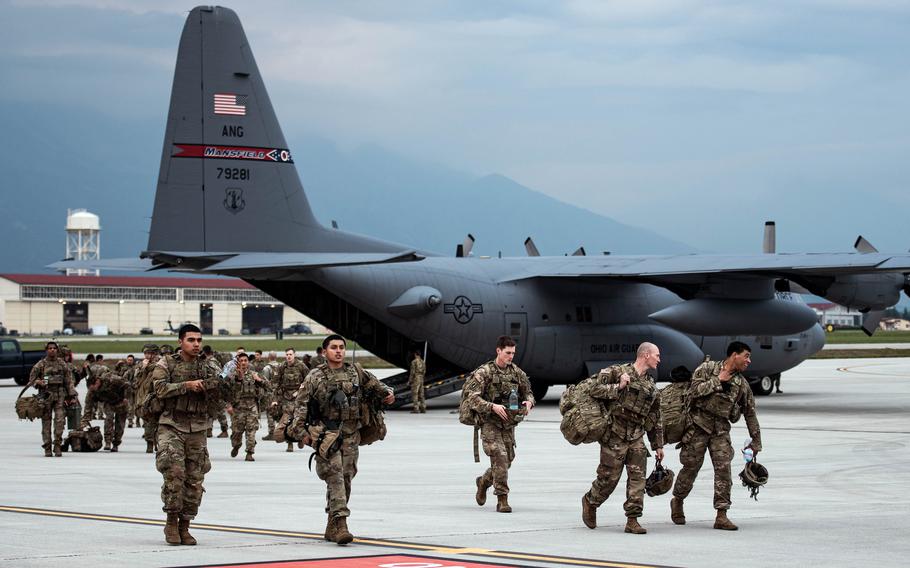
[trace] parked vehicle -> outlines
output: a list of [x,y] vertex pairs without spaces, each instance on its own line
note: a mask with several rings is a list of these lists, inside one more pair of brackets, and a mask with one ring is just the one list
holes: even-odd
[[0,377],[6,378],[11,377],[21,386],[27,384],[32,367],[45,356],[45,350],[22,350],[18,340],[10,338],[2,338],[0,341]]

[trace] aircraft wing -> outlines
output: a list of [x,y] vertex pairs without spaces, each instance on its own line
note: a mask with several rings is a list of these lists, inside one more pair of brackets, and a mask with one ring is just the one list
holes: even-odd
[[291,276],[301,271],[321,268],[418,261],[424,258],[413,250],[406,250],[393,253],[342,253],[320,252],[276,253],[241,253],[206,267],[203,272],[257,279],[278,279]]
[[122,258],[87,260],[83,260],[65,259],[51,264],[46,267],[58,270],[77,269],[92,270],[123,271],[146,271],[154,268],[152,261],[149,259],[137,258]]
[[862,253],[787,253],[751,255],[705,255],[569,257],[542,258],[537,262],[525,263],[520,270],[499,278],[500,282],[540,278],[553,279],[571,278],[597,280],[638,281],[667,288],[684,299],[706,298],[767,299],[783,289],[777,284],[793,281],[813,293],[840,304],[864,310],[879,310],[896,304],[902,289],[910,296],[910,254]]

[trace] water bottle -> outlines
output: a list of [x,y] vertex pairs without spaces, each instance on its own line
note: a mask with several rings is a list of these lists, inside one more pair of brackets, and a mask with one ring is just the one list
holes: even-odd
[[744,460],[747,464],[751,462],[754,457],[754,453],[751,447],[752,439],[748,437],[745,441],[743,450],[742,451]]
[[513,388],[509,396],[509,411],[517,411],[519,408],[518,399],[518,395],[517,390]]

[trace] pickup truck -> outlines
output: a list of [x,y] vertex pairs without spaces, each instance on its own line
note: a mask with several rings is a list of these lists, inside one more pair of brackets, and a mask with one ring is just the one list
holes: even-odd
[[45,350],[35,350],[23,351],[18,341],[12,338],[0,338],[0,378],[6,378],[13,377],[17,384],[25,386],[27,384],[32,367],[45,356]]

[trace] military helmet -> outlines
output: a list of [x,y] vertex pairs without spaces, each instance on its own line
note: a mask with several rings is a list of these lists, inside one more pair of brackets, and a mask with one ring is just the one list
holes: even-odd
[[143,352],[159,353],[159,346],[156,344],[152,343],[148,343],[143,346]]
[[760,488],[768,482],[769,476],[768,469],[754,460],[747,463],[739,476],[742,481],[743,486],[748,487],[752,498],[756,500]]
[[647,478],[645,486],[646,492],[648,496],[656,496],[665,494],[672,488],[675,476],[673,471],[668,468],[663,467],[660,461],[658,461],[653,472]]
[[160,353],[163,355],[168,355],[173,354],[174,350],[173,346],[167,344],[160,346]]

